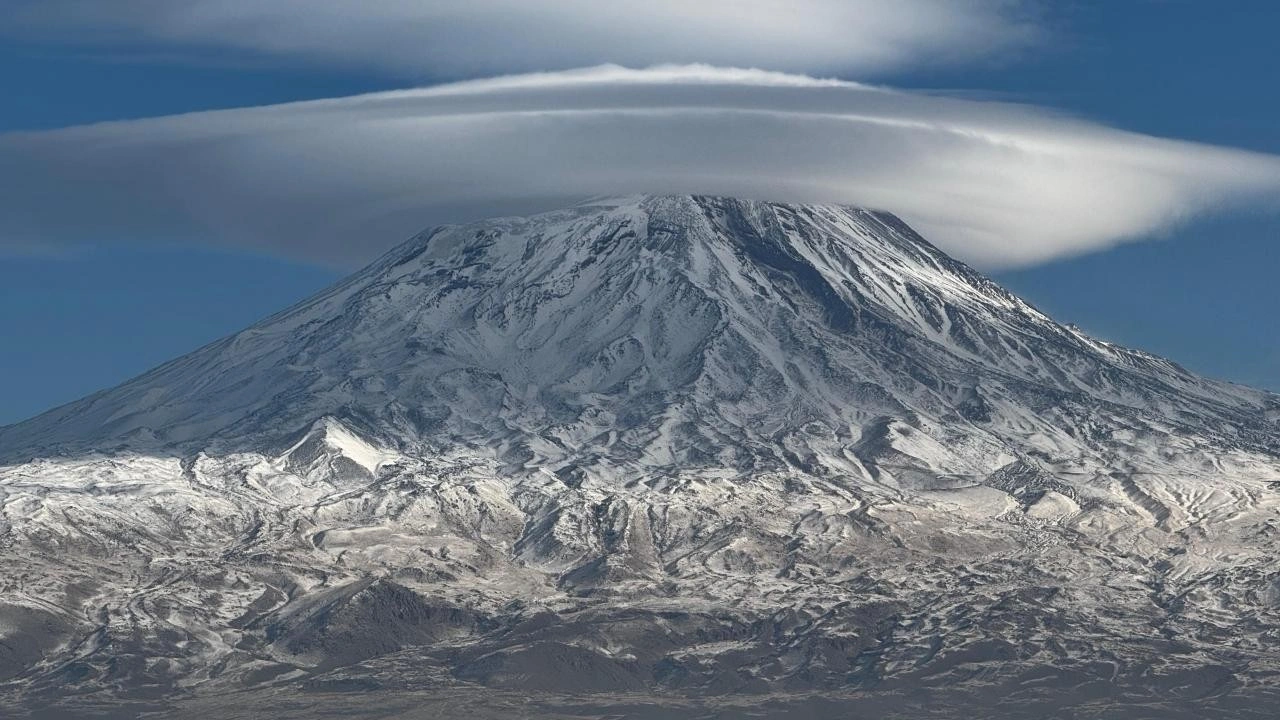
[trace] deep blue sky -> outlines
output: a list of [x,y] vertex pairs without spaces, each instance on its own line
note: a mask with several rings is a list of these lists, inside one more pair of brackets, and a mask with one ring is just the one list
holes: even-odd
[[[100,247],[66,257],[0,257],[0,423],[12,422],[118,382],[268,315],[339,278],[337,270],[248,254],[170,246],[164,249],[133,246],[105,236]],[[1071,2],[1045,12],[1051,45],[1006,62],[875,78],[893,86],[979,93],[1053,107],[1134,131],[1280,154],[1280,93],[1274,92],[1280,57],[1275,45],[1280,9],[1268,0]],[[1153,240],[1087,256],[997,275],[997,279],[1059,319],[1075,323],[1103,338],[1160,353],[1208,375],[1280,390],[1280,296],[1275,287],[1280,274],[1280,217],[1257,216],[1211,219]],[[81,48],[0,42],[0,83],[8,98],[0,109],[0,131],[56,128],[91,122],[344,95],[428,83],[442,78],[348,71],[208,53],[198,57],[88,52]]]

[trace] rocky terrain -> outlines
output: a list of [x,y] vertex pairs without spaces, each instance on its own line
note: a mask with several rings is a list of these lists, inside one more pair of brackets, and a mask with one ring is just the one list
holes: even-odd
[[340,717],[1273,718],[1280,694],[1280,396],[1197,377],[1167,360],[1102,342],[1050,318],[935,248],[888,212],[683,196],[606,199],[557,212],[428,230],[319,296],[122,385],[0,431],[0,710],[13,717]]

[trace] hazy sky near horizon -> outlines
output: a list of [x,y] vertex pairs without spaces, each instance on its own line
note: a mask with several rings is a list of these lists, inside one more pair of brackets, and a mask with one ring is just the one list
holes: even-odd
[[[1280,101],[1268,89],[1277,58],[1269,36],[1280,15],[1268,2],[1244,0],[1226,6],[1176,0],[1072,3],[818,0],[684,3],[658,1],[641,14],[607,1],[362,2],[274,0],[104,0],[98,3],[15,0],[0,35],[0,77],[12,100],[0,114],[0,423],[11,422],[117,382],[299,300],[422,226],[602,192],[714,192],[878,205],[904,215],[945,249],[978,265],[1050,313],[1111,340],[1162,353],[1208,375],[1280,388],[1276,241],[1280,223]],[[447,83],[521,73],[541,73],[497,82]]]

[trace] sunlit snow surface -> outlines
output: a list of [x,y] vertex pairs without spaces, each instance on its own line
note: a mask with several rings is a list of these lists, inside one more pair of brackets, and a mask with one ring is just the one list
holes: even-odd
[[612,199],[544,215],[430,230],[318,297],[123,385],[0,431],[3,576],[0,587],[0,690],[10,710],[130,715],[149,710],[214,717],[314,717],[315,708],[351,716],[742,717],[947,717],[981,708],[993,717],[1120,717],[1267,717],[1280,695],[1280,431],[1280,397],[1199,378],[1162,359],[1100,342],[1055,322],[931,246],[891,215],[866,210],[685,197]]

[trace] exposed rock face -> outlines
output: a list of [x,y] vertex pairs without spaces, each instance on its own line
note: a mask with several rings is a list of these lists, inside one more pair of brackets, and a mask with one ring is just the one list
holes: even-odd
[[1263,717],[1280,695],[1280,491],[1280,398],[1195,376],[1163,359],[1100,342],[1055,322],[932,246],[886,212],[695,197],[641,197],[427,232],[319,296],[128,383],[0,431],[0,554],[0,682],[10,711],[134,713],[149,709],[213,717],[304,716],[318,706],[409,718],[421,704],[476,717],[752,715],[951,717],[981,707],[993,717],[1112,717]]

